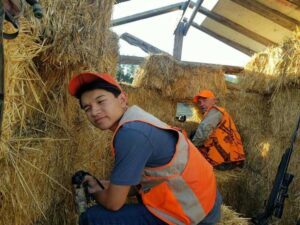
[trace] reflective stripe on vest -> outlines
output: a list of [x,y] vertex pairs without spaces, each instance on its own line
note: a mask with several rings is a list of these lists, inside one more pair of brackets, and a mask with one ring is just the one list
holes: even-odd
[[[183,134],[140,108],[136,106],[131,106],[124,114],[119,123],[114,135],[116,134],[119,128],[128,122],[139,121],[147,123],[161,129],[172,130],[178,134],[178,139],[175,153],[171,161],[164,166],[152,168],[145,168],[141,183],[142,197],[146,207],[155,215],[170,224],[198,224],[206,215],[208,210],[212,209],[213,203],[209,203],[209,208],[204,209],[200,201],[201,197],[197,196],[196,193],[187,182],[182,175],[189,162],[190,143]],[[150,193],[153,187],[156,191],[163,190],[166,194],[165,198],[167,202],[172,202],[176,201],[176,205],[179,210],[174,212],[167,213],[172,210],[173,205],[159,204],[154,203],[152,196],[148,197],[148,193]],[[207,198],[214,200],[214,196],[216,191],[215,179],[209,182],[211,189],[208,194],[213,193],[211,198]],[[212,174],[208,179],[214,179],[212,169],[208,172]],[[201,174],[203,175],[200,179],[206,179],[206,174]],[[203,158],[204,164],[208,163]],[[198,194],[200,195],[201,191],[197,190]],[[195,151],[200,155],[201,155],[196,149]],[[210,170],[211,165],[208,165]],[[149,201],[151,204],[147,204]]]

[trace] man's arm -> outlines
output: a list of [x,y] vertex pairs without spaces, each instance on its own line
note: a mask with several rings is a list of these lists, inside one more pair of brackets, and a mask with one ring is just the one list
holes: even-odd
[[213,131],[213,130],[217,128],[218,124],[221,122],[222,117],[222,113],[214,108],[210,110],[206,116],[201,122],[198,127],[194,136],[192,139],[193,144],[198,147],[202,146],[207,138],[208,138]]

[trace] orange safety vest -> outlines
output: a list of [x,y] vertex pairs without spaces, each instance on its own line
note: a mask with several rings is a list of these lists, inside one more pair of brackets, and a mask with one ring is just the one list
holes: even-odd
[[218,124],[217,128],[213,131],[209,137],[199,149],[207,159],[213,166],[219,165],[225,163],[230,163],[234,162],[238,163],[245,160],[245,155],[241,138],[234,123],[232,119],[226,111],[222,107],[213,106],[205,113],[204,118],[211,109],[214,108],[221,112],[223,116],[220,123]]
[[[202,221],[211,210],[214,205],[216,197],[216,180],[214,175],[212,166],[207,161],[193,144],[179,131],[173,128],[136,106],[131,106],[124,114],[119,123],[119,125],[114,134],[113,141],[118,129],[126,123],[135,121],[139,121],[147,123],[155,127],[165,130],[172,130],[178,133],[178,139],[174,156],[166,165],[153,168],[145,167],[142,177],[140,192],[143,202],[150,212],[162,220],[171,225],[181,225],[190,224],[195,225]],[[114,147],[112,146],[113,155],[114,153]]]

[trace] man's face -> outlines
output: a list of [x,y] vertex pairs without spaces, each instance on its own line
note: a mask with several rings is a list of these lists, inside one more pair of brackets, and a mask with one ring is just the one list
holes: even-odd
[[119,120],[122,116],[126,110],[127,106],[127,98],[123,92],[116,98],[112,93],[102,89],[94,89],[96,90],[87,91],[82,94],[81,99],[81,105],[87,116],[89,121],[96,127],[102,130],[106,130],[109,129],[113,131],[117,128]]
[[215,98],[207,98],[199,97],[198,101],[198,105],[202,114],[203,114],[211,107],[215,104]]

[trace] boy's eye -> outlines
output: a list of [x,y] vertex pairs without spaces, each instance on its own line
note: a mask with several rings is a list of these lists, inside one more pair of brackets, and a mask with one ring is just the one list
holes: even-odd
[[90,110],[90,107],[87,107],[83,108],[84,111],[87,112]]
[[100,100],[96,102],[99,104],[101,104],[105,102],[105,100]]

